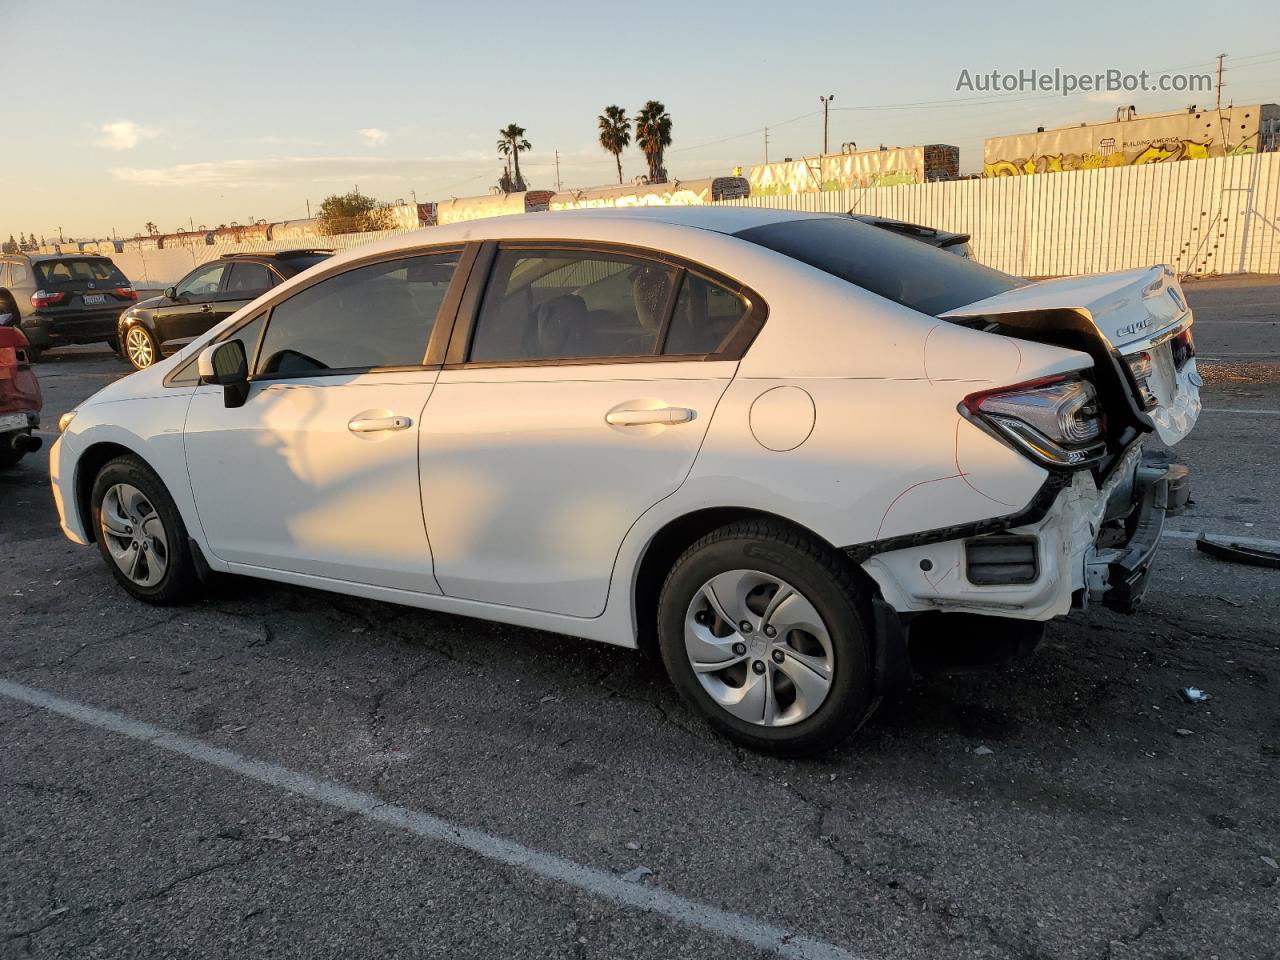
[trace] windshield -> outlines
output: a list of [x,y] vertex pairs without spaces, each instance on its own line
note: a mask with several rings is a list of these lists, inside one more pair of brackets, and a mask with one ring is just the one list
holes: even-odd
[[1022,286],[1025,281],[920,241],[848,218],[802,218],[739,231],[737,236],[807,264],[909,308],[932,316]]
[[41,279],[41,286],[53,286],[64,283],[77,282],[111,282],[118,286],[127,286],[128,282],[111,261],[107,259],[76,258],[36,262],[34,266]]

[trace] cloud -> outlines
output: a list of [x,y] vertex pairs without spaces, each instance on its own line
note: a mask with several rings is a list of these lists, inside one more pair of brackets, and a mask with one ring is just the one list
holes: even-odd
[[202,162],[150,168],[116,167],[110,170],[112,177],[119,181],[143,186],[172,187],[222,186],[230,187],[283,185],[301,183],[338,184],[413,181],[419,183],[429,181],[432,175],[457,176],[460,169],[488,173],[490,167],[496,169],[500,164],[487,154],[474,151],[442,156],[405,159],[377,156],[328,156],[310,157],[294,156]]
[[387,142],[388,136],[386,132],[378,128],[365,128],[356,131],[365,141],[367,146],[374,147],[383,145]]
[[110,149],[123,151],[134,149],[141,141],[156,138],[159,134],[158,130],[140,126],[132,121],[122,120],[105,124],[100,127],[98,132],[104,135],[95,141],[96,145]]

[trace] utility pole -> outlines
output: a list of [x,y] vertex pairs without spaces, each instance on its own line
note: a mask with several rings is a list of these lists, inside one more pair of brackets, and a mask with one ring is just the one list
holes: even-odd
[[820,96],[820,100],[823,104],[824,121],[822,154],[825,156],[828,151],[828,119],[830,102],[834,100],[834,95],[829,95],[825,96]]
[[1221,96],[1223,67],[1226,54],[1222,53],[1217,56],[1216,108],[1219,112],[1221,108]]
[[764,162],[767,166],[769,162],[768,157],[769,135],[768,128],[764,127]]
[[562,188],[560,173],[560,169],[558,149],[555,152],[555,160],[556,180],[557,192],[561,192]]
[[309,198],[306,199],[306,203],[307,219],[311,219],[311,211]]

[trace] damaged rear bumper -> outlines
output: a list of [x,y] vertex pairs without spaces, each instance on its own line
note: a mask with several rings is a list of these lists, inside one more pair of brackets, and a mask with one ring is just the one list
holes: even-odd
[[969,534],[866,555],[865,547],[847,550],[877,583],[884,601],[900,614],[934,611],[955,611],[1026,620],[1047,620],[1095,602],[1123,612],[1132,612],[1141,601],[1158,548],[1166,514],[1186,502],[1189,487],[1184,467],[1142,464],[1141,443],[1135,443],[1110,471],[1100,487],[1088,471],[1075,472],[1038,517],[1013,517],[1001,528],[965,532]]

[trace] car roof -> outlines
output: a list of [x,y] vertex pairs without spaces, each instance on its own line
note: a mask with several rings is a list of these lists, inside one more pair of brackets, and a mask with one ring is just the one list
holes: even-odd
[[603,220],[616,220],[621,221],[642,219],[680,226],[691,227],[729,234],[769,224],[809,218],[816,219],[830,218],[834,214],[806,213],[792,210],[758,207],[703,205],[620,207],[554,211],[551,215],[567,225],[577,222],[595,222]]

